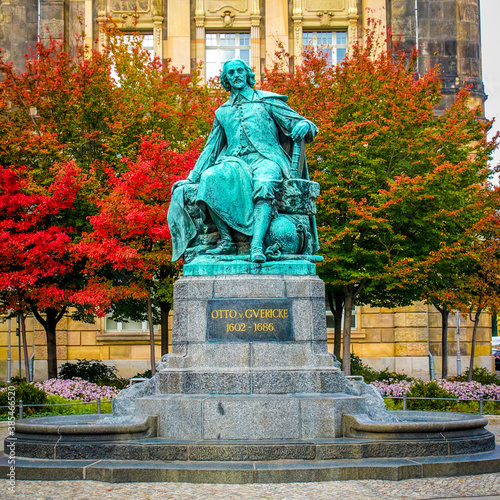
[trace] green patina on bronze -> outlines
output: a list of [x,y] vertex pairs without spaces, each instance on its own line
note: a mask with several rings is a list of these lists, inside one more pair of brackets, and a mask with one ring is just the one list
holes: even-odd
[[252,70],[242,60],[234,59],[225,63],[221,76],[221,84],[231,92],[230,99],[217,110],[214,124],[202,154],[187,179],[176,183],[172,189],[172,198],[168,214],[168,221],[172,237],[174,261],[184,256],[184,275],[246,274],[315,274],[315,264],[320,258],[314,255],[319,247],[314,217],[315,211],[315,199],[319,194],[319,185],[309,180],[304,155],[304,145],[313,140],[317,132],[316,126],[286,105],[287,97],[270,92],[254,90],[255,79]]

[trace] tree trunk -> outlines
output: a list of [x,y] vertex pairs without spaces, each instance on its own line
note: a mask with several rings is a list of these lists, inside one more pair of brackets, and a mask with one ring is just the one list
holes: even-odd
[[[471,347],[471,353],[469,366],[468,381],[471,382],[473,373],[474,366],[475,348],[476,339],[480,316],[482,311],[482,307],[478,307],[473,321],[474,323],[472,336]],[[472,321],[472,316],[471,319]]]
[[170,351],[168,349],[169,339],[169,328],[168,324],[169,314],[171,310],[171,303],[164,301],[160,303],[160,316],[161,338],[161,352],[162,356]]
[[448,320],[450,312],[447,305],[437,306],[439,305],[434,304],[437,310],[440,312],[442,321],[441,320],[442,328],[442,368],[441,379],[447,379],[448,375]]
[[342,328],[342,317],[344,306],[344,295],[342,291],[336,290],[338,291],[327,290],[327,298],[330,310],[332,313],[334,320],[334,355],[338,360],[341,356]]
[[149,328],[150,336],[150,351],[151,371],[153,377],[156,373],[155,358],[154,332],[152,308],[151,297],[147,301],[147,308]]
[[343,339],[343,345],[342,368],[346,376],[350,376],[351,372],[350,341],[351,337],[352,313],[352,308],[354,295],[353,290],[353,285],[344,286],[344,294],[345,298],[344,307],[344,316]]
[[346,376],[351,375],[351,366],[350,345],[352,321],[352,311],[355,299],[360,292],[366,287],[370,280],[366,278],[363,278],[358,285],[351,284],[343,286],[344,304],[344,318],[343,341],[343,349],[342,368]]
[[31,381],[29,366],[29,362],[28,349],[26,335],[26,321],[25,323],[26,315],[20,311],[19,315],[21,331],[21,336],[23,347],[23,351],[25,371],[25,377],[28,382],[32,382]]
[[44,309],[45,317],[44,319],[35,306],[31,309],[37,320],[43,327],[46,333],[47,343],[47,355],[48,377],[49,379],[58,377],[57,362],[56,328],[58,323],[62,318],[66,311],[66,306],[59,310],[51,308]]

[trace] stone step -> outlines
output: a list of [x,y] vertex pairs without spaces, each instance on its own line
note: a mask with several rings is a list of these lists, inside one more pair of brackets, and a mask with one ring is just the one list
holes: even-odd
[[262,369],[202,370],[171,370],[158,373],[158,394],[269,394],[324,393],[337,393],[344,392],[346,388],[346,381],[344,375],[335,368],[327,369],[318,368],[305,370],[297,369]]
[[[191,462],[104,460],[48,460],[16,458],[16,480],[90,480],[114,483],[125,482],[177,482],[233,484],[307,482],[368,479],[399,480],[428,477],[444,477],[492,473],[500,472],[500,446],[493,451],[485,453],[440,457],[408,458],[376,458],[360,460],[326,460],[306,461],[284,460],[267,462],[259,461],[229,462]],[[8,457],[0,457],[0,474],[5,478],[10,468]]]

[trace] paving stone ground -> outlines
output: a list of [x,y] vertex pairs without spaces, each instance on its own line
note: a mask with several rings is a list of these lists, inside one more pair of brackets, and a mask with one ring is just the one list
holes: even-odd
[[[500,473],[471,476],[464,476],[444,478],[414,479],[396,482],[376,480],[342,481],[311,483],[232,485],[172,483],[125,483],[117,484],[89,481],[16,481],[15,492],[8,492],[8,480],[0,479],[0,499],[14,500],[129,500],[151,500],[155,499],[170,500],[314,500],[355,499],[392,500],[407,499],[430,500],[447,498],[462,499],[500,499]],[[487,426],[497,437],[497,443],[500,443],[500,422]]]
[[39,500],[135,499],[192,500],[308,500],[353,499],[372,499],[376,500],[409,499],[466,498],[500,498],[500,474],[486,474],[478,476],[405,480],[397,482],[374,480],[324,482],[318,483],[263,484],[255,485],[223,485],[172,483],[136,483],[114,484],[86,481],[23,481],[17,483],[15,493],[6,492],[7,480],[0,481],[0,498],[10,499]]

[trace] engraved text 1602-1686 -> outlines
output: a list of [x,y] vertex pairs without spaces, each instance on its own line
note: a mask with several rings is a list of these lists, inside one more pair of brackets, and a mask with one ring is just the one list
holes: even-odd
[[216,299],[208,301],[207,316],[207,341],[289,341],[293,340],[291,316],[291,301],[287,299]]

